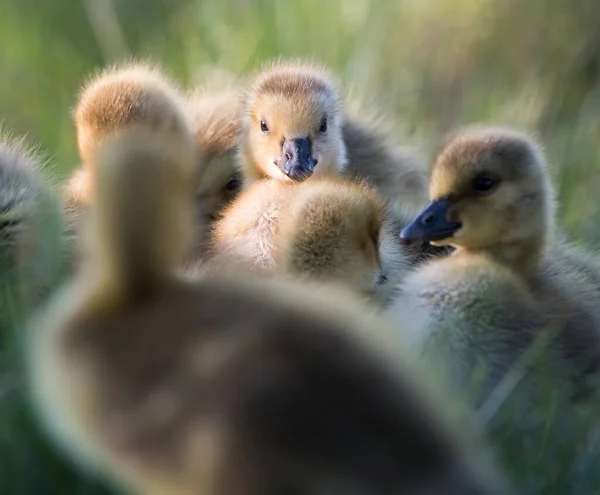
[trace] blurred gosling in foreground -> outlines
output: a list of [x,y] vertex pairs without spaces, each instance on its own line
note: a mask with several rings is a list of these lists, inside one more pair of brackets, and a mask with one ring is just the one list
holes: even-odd
[[176,272],[186,251],[192,221],[195,154],[190,136],[137,128],[103,144],[97,156],[96,197],[82,269],[38,321],[31,338],[29,360],[33,397],[49,430],[71,456],[87,467],[138,493],[157,494],[396,494],[488,494],[500,492],[497,476],[467,438],[455,438],[440,411],[450,412],[447,402],[442,410],[425,391],[423,375],[394,353],[394,341],[386,341],[387,327],[359,303],[352,303],[324,286],[297,286],[271,280],[208,278],[196,281],[177,277]]

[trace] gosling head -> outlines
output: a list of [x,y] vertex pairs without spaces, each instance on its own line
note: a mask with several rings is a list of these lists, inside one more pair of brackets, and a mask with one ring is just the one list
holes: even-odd
[[247,97],[246,108],[243,125],[240,155],[244,173],[251,179],[267,177],[298,182],[303,182],[314,174],[340,171],[345,167],[346,151],[342,136],[342,111],[341,102],[333,78],[324,68],[298,62],[294,63],[278,62],[264,70],[255,80]]
[[189,123],[185,111],[184,101],[177,88],[156,66],[134,62],[128,62],[101,71],[82,87],[73,115],[75,122],[79,154],[85,164],[93,163],[97,151],[103,139],[122,131],[133,125],[142,125],[149,128],[166,130],[178,133],[184,130],[188,133]]
[[406,243],[427,241],[435,245],[448,245],[469,250],[494,249],[499,246],[543,244],[552,227],[553,219],[553,198],[544,158],[539,148],[527,136],[515,131],[499,128],[477,126],[465,128],[452,135],[437,159],[432,170],[430,185],[430,204],[412,223],[402,230],[400,237]]
[[205,159],[196,190],[196,199],[201,211],[199,212],[206,220],[210,222],[222,217],[223,212],[227,206],[231,203],[242,189],[242,176],[233,164],[233,158],[227,155],[223,155]]
[[375,192],[366,185],[338,179],[320,179],[301,185],[302,190],[294,201],[287,216],[280,227],[277,251],[282,272],[342,284],[360,293],[373,295],[384,281],[379,255],[380,239],[384,214],[384,204]]
[[222,81],[220,73],[213,73],[211,77],[216,77],[215,85],[219,84],[219,89],[209,89],[202,87],[196,90],[188,99],[188,108],[199,161],[196,196],[197,204],[200,208],[200,214],[204,215],[209,222],[219,218],[227,205],[235,198],[242,188],[242,175],[236,164],[236,149],[238,145],[240,132],[240,117],[242,105],[242,96],[236,86],[232,87],[226,81]]

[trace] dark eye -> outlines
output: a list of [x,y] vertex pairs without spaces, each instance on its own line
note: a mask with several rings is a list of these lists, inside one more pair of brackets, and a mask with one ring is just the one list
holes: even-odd
[[477,194],[482,195],[486,195],[491,193],[496,187],[500,182],[498,178],[488,175],[481,175],[472,180],[472,188]]
[[225,186],[227,191],[233,192],[239,190],[241,186],[241,182],[240,178],[236,177],[234,177],[227,181],[226,186]]
[[322,121],[320,126],[319,131],[321,134],[325,134],[327,131],[327,119],[325,116]]
[[260,121],[260,126],[261,130],[263,133],[267,133],[269,132],[269,128],[265,121],[263,120]]

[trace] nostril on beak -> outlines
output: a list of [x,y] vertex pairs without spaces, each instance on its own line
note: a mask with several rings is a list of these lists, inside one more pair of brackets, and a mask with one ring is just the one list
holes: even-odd
[[285,157],[286,161],[290,161],[292,157],[291,157],[290,153],[285,153]]
[[432,223],[435,219],[435,215],[433,213],[428,215],[422,219],[422,225],[427,225]]

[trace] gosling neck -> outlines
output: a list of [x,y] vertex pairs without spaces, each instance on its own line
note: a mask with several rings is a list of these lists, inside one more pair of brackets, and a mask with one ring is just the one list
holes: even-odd
[[546,249],[546,238],[537,238],[529,241],[515,241],[497,244],[475,249],[458,248],[457,253],[468,254],[477,254],[486,256],[493,259],[496,262],[508,268],[524,279],[528,280],[536,276],[539,271],[540,265]]

